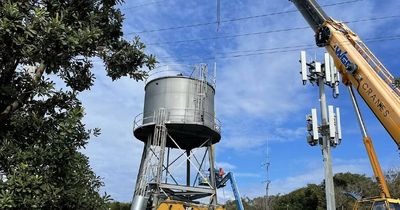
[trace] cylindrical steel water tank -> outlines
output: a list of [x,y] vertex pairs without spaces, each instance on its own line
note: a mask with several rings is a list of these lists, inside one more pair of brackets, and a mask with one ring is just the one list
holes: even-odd
[[[165,122],[168,132],[180,147],[184,149],[190,149],[201,146],[207,139],[211,139],[214,144],[220,140],[220,125],[215,117],[214,106],[214,101],[215,89],[207,82],[184,76],[165,76],[153,80],[147,83],[145,87],[145,93],[144,110],[143,114],[135,119],[134,136],[142,141],[147,141],[147,136],[152,135],[155,123],[155,115],[159,109],[164,109],[166,113]],[[167,143],[167,147],[177,147],[169,137]]]

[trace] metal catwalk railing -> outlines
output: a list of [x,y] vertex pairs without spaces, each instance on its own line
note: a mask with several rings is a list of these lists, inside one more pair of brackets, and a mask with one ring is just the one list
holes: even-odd
[[386,83],[393,91],[400,99],[400,88],[395,86],[395,79],[394,77],[383,65],[374,55],[362,41],[356,41],[355,43],[355,47],[357,50],[373,69]]
[[[193,124],[203,125],[208,127],[220,133],[221,131],[221,122],[216,118],[214,114],[206,112],[202,112],[203,117],[194,109],[180,109],[165,109],[166,114],[165,119],[166,124],[172,123]],[[144,117],[143,112],[134,118],[134,129],[139,127],[148,125],[155,124],[155,115]]]

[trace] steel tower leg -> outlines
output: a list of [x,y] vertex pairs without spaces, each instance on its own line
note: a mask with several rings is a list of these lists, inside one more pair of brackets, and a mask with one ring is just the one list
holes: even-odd
[[[156,209],[158,207],[160,190],[159,186],[161,182],[162,173],[163,171],[165,150],[167,135],[165,124],[165,116],[166,114],[164,109],[160,109],[157,113],[154,114],[155,118],[155,126],[153,134],[148,136],[148,141],[146,144],[145,150],[146,150],[142,156],[142,161],[140,169],[136,186],[135,194],[131,206],[131,210],[145,210],[147,207],[148,198],[150,190],[153,190],[152,195],[152,209]],[[153,184],[152,189],[150,189],[149,182]]]
[[217,204],[216,187],[215,167],[214,162],[215,164],[215,159],[214,146],[212,145],[212,141],[209,141],[209,147],[208,145],[209,155],[210,175],[210,183],[211,187],[213,190],[213,195],[211,195],[210,200],[210,204],[214,205],[215,207]]
[[187,159],[186,162],[186,185],[189,186],[190,186],[191,179],[190,178],[190,154],[191,150],[186,150]]
[[150,149],[152,141],[152,137],[151,134],[148,138],[147,143],[145,143],[142,155],[141,163],[139,168],[139,172],[138,172],[136,185],[134,193],[133,200],[132,198],[131,210],[142,210],[146,209],[148,200],[148,197],[146,197],[146,188],[147,183],[146,179],[146,173],[148,166],[150,151]]

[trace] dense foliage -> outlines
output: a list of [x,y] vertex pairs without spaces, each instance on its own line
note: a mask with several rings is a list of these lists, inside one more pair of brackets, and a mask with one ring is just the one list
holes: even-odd
[[[113,80],[126,76],[141,81],[147,74],[142,68],[146,66],[150,69],[154,67],[155,57],[144,53],[145,46],[137,37],[131,42],[122,39],[122,28],[123,16],[116,6],[122,1],[116,0],[0,0],[0,209],[106,209],[108,197],[99,195],[99,189],[102,185],[101,179],[93,173],[89,166],[88,159],[78,150],[85,147],[91,135],[99,135],[99,129],[88,130],[82,122],[85,110],[76,96],[82,91],[89,90],[94,80],[92,65],[93,58],[103,59],[107,75]],[[58,78],[66,84],[67,90],[57,89],[47,75]]]
[[130,210],[130,205],[132,204],[128,203],[118,202],[114,201],[115,202],[111,202],[109,205],[109,210]]
[[[268,203],[271,210],[284,210],[288,209],[295,210],[321,210],[326,209],[326,202],[325,198],[324,183],[318,185],[310,184],[305,187],[296,190],[284,195],[274,195],[269,197]],[[370,178],[363,175],[347,173],[339,173],[334,176],[336,207],[339,209],[352,209],[355,200],[348,195],[348,193],[353,193],[365,197],[371,197],[379,195],[379,191],[376,182]],[[387,181],[391,191],[392,197],[400,198],[400,171],[393,170],[386,173]],[[266,209],[266,201],[265,197],[259,197],[252,199],[246,198],[242,200],[246,210],[262,210]],[[234,201],[228,201],[226,204],[227,210],[237,210],[236,205]]]

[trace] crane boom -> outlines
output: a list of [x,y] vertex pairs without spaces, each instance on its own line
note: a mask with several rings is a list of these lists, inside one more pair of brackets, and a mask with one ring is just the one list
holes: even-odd
[[328,17],[315,0],[291,0],[300,11],[311,27],[316,33],[315,39],[318,46],[325,48],[334,59],[335,64],[342,76],[344,85],[352,85],[357,91],[375,115],[391,136],[400,150],[400,88],[395,86],[395,79],[390,73],[361,40],[358,35],[351,31],[344,23],[336,21]]

